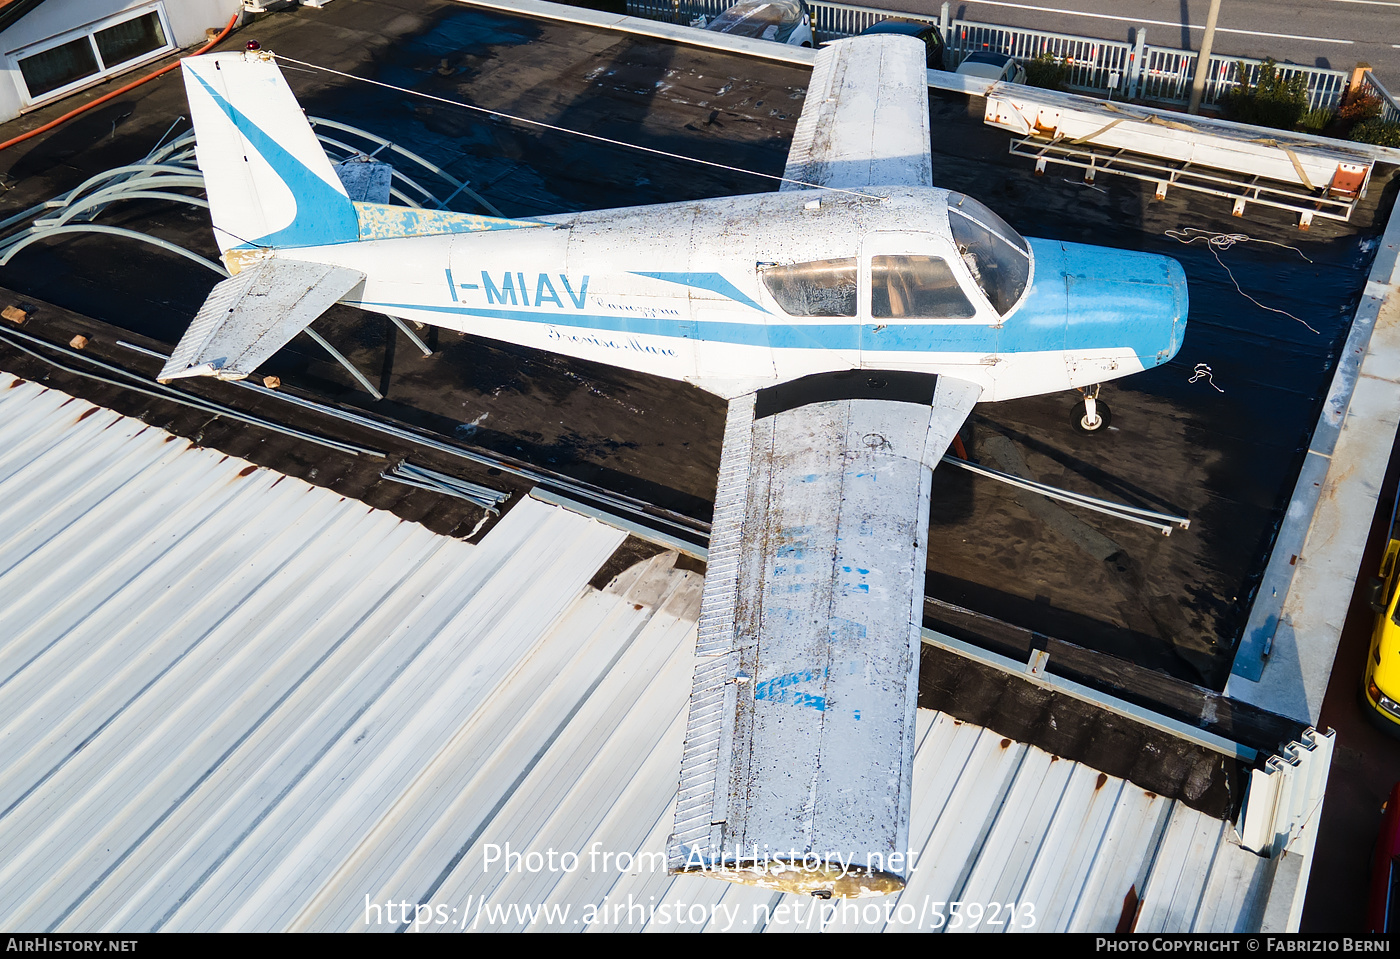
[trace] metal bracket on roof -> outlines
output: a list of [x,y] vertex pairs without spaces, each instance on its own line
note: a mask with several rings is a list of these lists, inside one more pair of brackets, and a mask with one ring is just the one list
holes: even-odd
[[1038,678],[1044,674],[1049,658],[1049,653],[1045,650],[1036,649],[1032,651],[1025,668],[1025,672],[1030,676]]
[[1356,207],[1358,196],[1335,195],[1330,189],[1310,190],[1289,183],[1195,165],[1189,161],[1170,160],[1117,148],[1084,143],[1076,145],[1067,140],[1056,142],[1028,136],[1011,140],[1009,153],[1034,159],[1036,173],[1044,173],[1050,163],[1081,169],[1086,183],[1093,183],[1098,172],[1119,174],[1152,183],[1156,199],[1164,199],[1170,186],[1232,199],[1232,215],[1242,216],[1247,204],[1252,203],[1293,211],[1299,215],[1299,228],[1307,229],[1315,216],[1346,221]]

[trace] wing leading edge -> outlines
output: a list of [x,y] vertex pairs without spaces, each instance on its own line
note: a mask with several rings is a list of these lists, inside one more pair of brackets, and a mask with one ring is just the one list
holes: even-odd
[[[845,39],[828,44],[816,55],[812,77],[790,149],[784,177],[807,184],[848,189],[889,185],[932,187],[929,114],[927,95],[926,48],[917,38],[897,35],[878,35]],[[806,189],[798,183],[783,183],[782,190]]]
[[[931,470],[980,396],[980,387],[946,377],[921,376],[898,385],[899,399],[876,399],[864,372],[811,379],[815,403],[782,387],[736,398],[730,404],[715,509],[675,827],[668,851],[670,868],[784,891],[856,896],[885,894],[902,887],[912,864],[906,859]],[[863,385],[838,399],[841,376]]]

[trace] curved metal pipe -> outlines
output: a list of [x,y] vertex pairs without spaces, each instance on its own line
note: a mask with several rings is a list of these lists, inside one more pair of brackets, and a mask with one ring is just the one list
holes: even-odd
[[84,194],[89,188],[110,180],[124,173],[148,172],[151,176],[161,173],[189,176],[190,172],[189,168],[166,164],[138,163],[115,168],[93,176],[72,190],[58,198],[67,203]]
[[0,266],[5,266],[19,251],[37,241],[62,234],[73,233],[101,233],[134,239],[151,244],[175,253],[202,265],[226,278],[230,276],[226,268],[184,248],[165,240],[127,229],[90,224],[79,224],[46,229],[38,229],[8,247],[0,257]]
[[49,219],[35,219],[33,229],[46,230],[62,227],[85,210],[94,207],[103,207],[108,204],[133,199],[152,199],[186,203],[192,205],[208,208],[209,204],[207,200],[187,195],[150,190],[139,190],[108,196],[102,195],[107,191],[102,191],[77,205],[68,207],[59,216]]
[[494,216],[504,217],[503,213],[462,182],[458,180],[439,167],[422,157],[378,136],[348,125],[320,118],[310,118],[313,126],[321,124],[353,134],[361,136],[384,147],[386,146],[395,152],[419,164],[424,168],[436,174],[456,188],[456,192],[465,192]]

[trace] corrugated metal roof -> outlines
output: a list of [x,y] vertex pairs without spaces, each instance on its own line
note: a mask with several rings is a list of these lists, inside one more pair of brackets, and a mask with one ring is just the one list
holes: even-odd
[[[701,579],[660,555],[599,592],[585,585],[624,537],[611,527],[529,499],[519,504],[475,547],[41,387],[0,375],[0,846],[0,925],[31,930],[395,929],[404,924],[388,902],[430,905],[422,929],[624,929],[932,928],[935,902],[984,903],[982,930],[1011,903],[1033,929],[1113,930],[1139,897],[1138,930],[1256,929],[1272,879],[1272,863],[1235,845],[1231,826],[1130,784],[940,713],[920,710],[910,834],[918,863],[899,899],[825,902],[664,872],[692,672]],[[536,855],[504,869],[508,851]]]

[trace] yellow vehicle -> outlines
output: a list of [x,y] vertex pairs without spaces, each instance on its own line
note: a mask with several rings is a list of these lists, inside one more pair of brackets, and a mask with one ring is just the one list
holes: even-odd
[[1400,507],[1400,493],[1391,514],[1389,540],[1379,575],[1370,582],[1370,605],[1377,614],[1366,664],[1363,693],[1370,708],[1367,712],[1373,722],[1389,732],[1400,736],[1400,602],[1400,588],[1400,531],[1396,527],[1396,507]]

